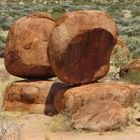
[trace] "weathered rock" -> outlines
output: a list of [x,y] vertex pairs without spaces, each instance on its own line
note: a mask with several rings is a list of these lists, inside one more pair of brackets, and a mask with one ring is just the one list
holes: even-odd
[[6,88],[4,96],[4,110],[9,111],[25,111],[35,113],[44,113],[45,111],[46,105],[46,101],[52,85],[55,82],[51,81],[16,81],[18,82],[14,82]]
[[135,85],[136,91],[137,91],[136,94],[135,103],[136,103],[140,104],[140,85]]
[[98,102],[91,103],[84,106],[80,108],[77,112],[72,115],[72,127],[78,129],[88,129],[96,131],[106,131],[120,129],[118,128],[124,127],[127,125],[128,119],[127,113],[126,109],[121,106],[118,102],[114,101],[96,101]]
[[[65,108],[65,104],[64,95],[65,91],[69,89],[70,87],[71,89],[71,86],[63,83],[58,82],[56,83],[55,83],[52,85],[46,101],[46,103],[45,114],[51,116],[57,112],[63,112]],[[55,113],[54,111],[55,109]]]
[[[57,108],[55,109],[59,112],[63,112],[65,108],[72,113],[77,111],[78,109],[87,104],[97,102],[95,101],[102,100],[115,101],[119,102],[122,106],[126,108],[133,105],[134,104],[137,90],[137,88],[128,84],[110,83],[91,83],[93,84],[82,85],[78,87],[76,87],[70,88],[62,92],[57,92],[55,95],[54,100],[54,104],[58,104],[58,100],[61,105],[58,106],[61,108],[57,109]],[[62,100],[64,101],[59,101]]]
[[135,59],[133,60],[129,61],[131,62],[127,62],[129,63],[123,66],[125,67],[122,67],[119,73],[120,78],[126,81],[131,83],[140,85],[140,59]]
[[54,76],[54,72],[52,70],[48,61],[48,57],[46,51],[47,53],[48,43],[49,37],[55,25],[55,23],[47,13],[44,13],[40,12],[29,16],[24,17],[18,20],[11,26],[6,43],[4,54],[5,64],[7,70],[10,74],[21,77],[26,78],[49,78]]
[[122,77],[131,71],[135,71],[140,73],[140,59],[134,59],[129,62],[127,63],[129,64],[127,64],[121,69],[119,74],[120,76],[121,77]]
[[118,30],[116,25],[112,18],[107,14],[103,12],[99,11],[91,10],[86,10],[82,11],[77,11],[66,14],[57,21],[56,26],[52,33],[49,41],[48,54],[49,60],[53,70],[59,79],[66,83],[73,84],[80,84],[87,83],[98,80],[106,75],[109,69],[110,64],[109,63],[112,50],[117,41],[118,34]]

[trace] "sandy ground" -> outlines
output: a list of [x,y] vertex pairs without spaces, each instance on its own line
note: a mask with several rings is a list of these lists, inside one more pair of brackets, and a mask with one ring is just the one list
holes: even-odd
[[[138,127],[134,126],[130,128],[131,127],[129,127],[124,130],[120,132],[116,131],[118,132],[101,133],[81,132],[70,131],[70,132],[65,131],[55,132],[49,131],[47,125],[48,122],[51,122],[52,118],[48,116],[43,115],[31,114],[24,114],[16,116],[15,113],[6,112],[6,114],[10,115],[13,114],[15,115],[13,121],[18,125],[20,132],[21,135],[20,138],[16,139],[9,139],[12,140],[139,140],[140,138],[140,126]],[[4,68],[2,59],[0,59],[0,81],[1,83],[1,79],[7,79],[5,78],[10,76],[9,75]]]
[[86,132],[78,132],[72,131],[68,132],[64,131],[56,132],[49,132],[47,129],[46,122],[51,121],[51,117],[45,116],[45,115],[27,114],[28,115],[23,115],[23,116],[18,118],[17,121],[17,122],[20,126],[21,136],[21,140],[139,140],[140,138],[140,127],[137,127],[135,126],[131,128],[129,127],[124,130],[120,132],[117,131],[113,132],[100,133]]

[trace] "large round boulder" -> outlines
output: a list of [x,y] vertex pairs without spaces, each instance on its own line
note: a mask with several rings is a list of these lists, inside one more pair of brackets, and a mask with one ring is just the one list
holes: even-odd
[[109,69],[110,65],[109,60],[110,62],[110,56],[113,48],[117,41],[118,35],[118,30],[116,24],[112,18],[107,14],[103,12],[94,10],[84,10],[82,11],[75,11],[64,15],[56,22],[56,26],[51,35],[49,42],[48,55],[51,66],[55,73],[59,79],[66,83],[73,84],[80,84],[87,83],[98,80],[106,75]]
[[53,19],[46,13],[39,12],[22,18],[17,20],[11,27],[6,42],[6,44],[4,52],[5,65],[8,72],[13,75],[25,78],[49,78],[54,76],[54,72],[52,70],[48,61],[47,51],[48,45],[48,41],[51,33],[55,25],[55,23]]

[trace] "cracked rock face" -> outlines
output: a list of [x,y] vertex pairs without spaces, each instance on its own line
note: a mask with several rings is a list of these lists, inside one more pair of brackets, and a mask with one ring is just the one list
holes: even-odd
[[53,70],[59,79],[66,83],[73,84],[82,84],[87,83],[98,80],[106,75],[110,67],[110,63],[109,63],[112,50],[117,41],[118,35],[118,30],[116,24],[110,16],[104,12],[92,10],[85,10],[83,11],[77,11],[66,14],[59,19],[56,23],[56,26],[51,35],[49,42],[48,54],[49,60]]
[[55,25],[55,23],[47,13],[44,13],[40,12],[29,16],[24,17],[18,20],[11,26],[6,43],[4,54],[5,64],[7,70],[10,74],[21,77],[26,78],[47,78],[54,77],[54,73],[52,70],[48,61],[47,51],[48,45],[48,41],[51,33]]
[[124,127],[127,125],[128,119],[127,113],[126,109],[121,106],[118,102],[114,101],[96,101],[98,102],[91,103],[84,106],[79,109],[76,113],[72,114],[72,127],[78,129],[87,129],[97,131],[107,131],[119,129],[119,128]]

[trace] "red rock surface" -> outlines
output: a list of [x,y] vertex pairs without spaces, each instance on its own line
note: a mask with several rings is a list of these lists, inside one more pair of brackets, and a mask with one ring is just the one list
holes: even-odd
[[[72,87],[62,92],[57,92],[54,98],[54,104],[57,104],[56,106],[57,106],[56,110],[59,112],[63,112],[65,107],[69,112],[73,112],[72,113],[76,111],[83,106],[90,103],[93,103],[99,100],[117,101],[118,102],[124,107],[126,108],[133,105],[135,101],[136,93],[138,92],[138,88],[134,86],[128,84],[110,83],[91,83],[93,84],[82,85],[78,87]],[[58,107],[58,102],[60,104]]]
[[51,87],[54,82],[52,81],[16,81],[18,82],[14,82],[6,88],[4,96],[4,110],[9,111],[22,111],[26,112],[39,113],[44,114],[46,106],[46,101]]
[[96,131],[106,131],[119,129],[126,126],[128,121],[128,118],[126,109],[121,106],[118,102],[114,101],[99,101],[97,102],[91,103],[84,106],[80,108],[77,112],[72,115],[72,127],[78,129],[88,129]]
[[110,16],[104,12],[92,10],[85,10],[81,11],[77,11],[66,14],[57,21],[55,29],[53,31],[49,41],[48,55],[51,66],[55,73],[59,79],[66,83],[73,84],[80,84],[87,83],[98,80],[106,75],[109,69],[110,65],[109,60],[110,62],[110,56],[113,48],[117,41],[118,35],[118,30],[116,24]]
[[27,16],[17,20],[11,27],[8,36],[6,43],[4,55],[5,63],[6,68],[9,73],[13,75],[25,78],[47,78],[52,77],[54,76],[54,72],[52,70],[48,61],[48,57],[46,51],[47,53],[48,43],[49,37],[55,25],[55,23],[47,13],[43,13],[39,12],[29,16]]

